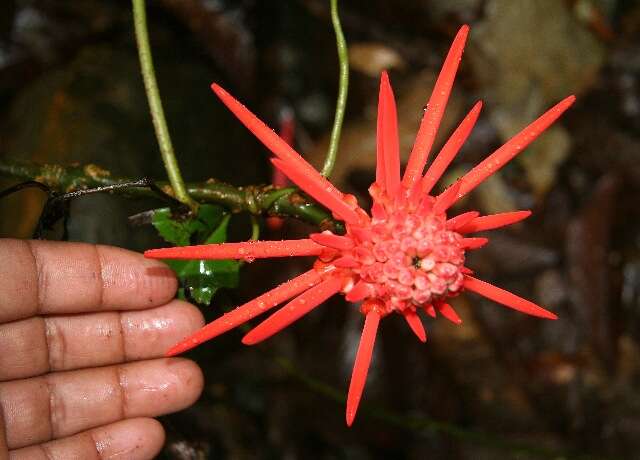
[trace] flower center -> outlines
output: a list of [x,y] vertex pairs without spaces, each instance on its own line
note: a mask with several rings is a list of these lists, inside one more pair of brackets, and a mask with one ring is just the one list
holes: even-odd
[[364,283],[356,288],[366,292],[364,299],[375,298],[384,313],[432,305],[458,293],[462,287],[464,278],[461,271],[465,258],[461,243],[462,235],[446,228],[446,217],[444,213],[437,215],[432,212],[430,203],[419,208],[405,204],[386,203],[369,223],[359,226],[347,225],[347,234],[355,242],[352,249],[341,252],[341,256],[352,257],[355,261],[349,269],[352,275],[348,290]]

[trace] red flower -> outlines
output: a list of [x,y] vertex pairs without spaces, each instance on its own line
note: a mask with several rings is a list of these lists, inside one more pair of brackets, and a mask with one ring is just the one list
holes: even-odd
[[271,162],[305,192],[332,211],[335,218],[345,222],[346,234],[337,235],[327,231],[310,235],[308,240],[262,241],[170,248],[147,251],[146,257],[182,259],[247,259],[314,255],[318,257],[312,269],[222,316],[168,351],[169,356],[181,353],[221,334],[285,302],[290,301],[244,336],[243,343],[250,345],[266,339],[295,321],[337,293],[343,293],[349,302],[361,302],[360,310],[365,316],[364,327],[356,358],[347,399],[346,420],[349,426],[353,422],[365,382],[380,319],[393,312],[403,315],[412,330],[423,343],[427,336],[417,313],[420,308],[432,317],[438,312],[455,323],[462,322],[447,300],[466,290],[472,291],[510,308],[541,318],[556,319],[556,315],[528,301],[472,276],[472,271],[464,266],[466,251],[479,248],[487,242],[487,238],[465,237],[471,233],[493,229],[518,222],[530,215],[530,210],[483,216],[473,210],[447,219],[446,211],[459,199],[471,191],[520,152],[557,119],[575,100],[574,96],[567,97],[516,135],[441,194],[433,197],[430,192],[467,138],[480,112],[481,102],[477,103],[459,125],[426,171],[422,174],[449,96],[468,33],[468,26],[463,26],[459,31],[447,56],[428,103],[406,170],[401,178],[395,101],[387,74],[382,74],[378,106],[376,179],[369,189],[373,202],[370,215],[360,208],[353,196],[343,194],[268,127],[218,85],[213,84],[212,89],[221,100],[256,137],[276,155]]

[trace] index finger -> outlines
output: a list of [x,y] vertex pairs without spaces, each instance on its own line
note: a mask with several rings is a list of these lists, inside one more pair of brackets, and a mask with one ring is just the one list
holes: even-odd
[[12,321],[41,314],[79,313],[84,312],[135,309],[145,308],[162,305],[172,299],[177,289],[177,281],[172,271],[164,263],[144,258],[141,254],[115,247],[78,243],[0,239],[0,323]]

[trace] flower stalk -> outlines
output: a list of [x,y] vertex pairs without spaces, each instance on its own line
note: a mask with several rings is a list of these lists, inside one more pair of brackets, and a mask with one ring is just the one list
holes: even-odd
[[197,210],[197,204],[190,196],[183,180],[175,154],[165,117],[157,83],[149,41],[145,5],[145,0],[132,0],[135,33],[142,76],[155,132],[162,158],[173,193],[179,201],[189,206],[193,212]]
[[339,63],[339,89],[337,98],[334,122],[331,134],[329,146],[321,174],[326,177],[330,176],[335,164],[345,111],[348,92],[349,78],[349,62],[347,44],[341,26],[338,9],[337,0],[330,0],[331,18],[335,34]]

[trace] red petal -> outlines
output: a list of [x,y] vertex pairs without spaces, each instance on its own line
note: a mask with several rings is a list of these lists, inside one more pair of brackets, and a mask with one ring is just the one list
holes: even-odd
[[373,236],[373,234],[369,227],[365,228],[361,227],[349,227],[349,233],[362,242],[371,241]]
[[347,223],[356,223],[359,221],[357,212],[344,201],[344,197],[336,194],[337,189],[329,182],[324,179],[322,181],[314,180],[310,180],[308,174],[290,163],[277,158],[271,158],[270,161],[288,177],[292,181],[308,194],[332,211]]
[[508,212],[484,216],[478,217],[461,226],[456,230],[460,233],[469,233],[490,230],[513,224],[525,219],[531,215],[531,211],[525,210],[521,211]]
[[477,279],[467,275],[465,275],[464,287],[467,289],[505,306],[530,315],[547,319],[557,319],[557,315],[542,308],[537,305],[510,292],[504,290],[486,282]]
[[425,193],[430,193],[433,187],[441,177],[449,165],[453,160],[470,134],[476,122],[482,107],[482,102],[478,101],[449,138],[428,169],[423,178],[421,184],[422,191]]
[[242,104],[221,87],[214,83],[210,86],[214,92],[229,109],[265,146],[277,156],[299,167],[312,175],[322,177],[311,165],[307,162],[286,142]]
[[360,280],[354,286],[350,291],[346,294],[345,299],[350,302],[358,302],[369,296],[372,292],[372,288],[370,284],[367,283]]
[[424,328],[423,324],[418,314],[414,311],[410,311],[404,314],[405,319],[411,329],[421,342],[426,342],[426,332]]
[[373,310],[366,314],[365,322],[359,346],[357,352],[350,384],[347,398],[346,415],[346,422],[348,426],[352,425],[359,405],[366,380],[374,346],[377,331],[380,319],[380,314]]
[[[243,105],[218,85],[214,83],[210,87],[221,100],[234,114],[266,147],[298,172],[297,176],[301,183],[296,182],[287,172],[280,168],[283,172],[301,188],[309,193],[305,187],[312,187],[325,190],[325,194],[332,194],[336,200],[342,200],[343,194],[338,190],[315,169],[307,162],[287,143]],[[323,202],[332,211],[337,211]]]
[[[294,143],[295,129],[295,121],[292,110],[288,107],[284,107],[280,114],[280,130],[279,135],[284,142],[293,147]],[[274,168],[272,178],[272,184],[281,187],[288,186],[289,182],[282,172]],[[272,217],[270,222],[277,223],[274,230],[280,228],[283,222],[281,218]]]
[[434,318],[436,317],[436,313],[435,309],[433,305],[429,305],[424,307],[423,307],[429,316],[433,317]]
[[328,231],[324,232],[310,234],[309,237],[315,242],[324,246],[325,246],[341,250],[348,250],[354,247],[354,243],[352,239],[344,236],[336,235]]
[[381,190],[385,189],[386,182],[385,165],[385,159],[384,128],[385,106],[385,99],[383,81],[388,78],[386,72],[383,72],[381,76],[377,112],[376,152],[376,183]]
[[230,259],[246,259],[301,256],[319,255],[324,248],[310,239],[302,239],[300,240],[260,241],[251,241],[235,243],[226,243],[176,247],[157,249],[145,251],[144,256],[148,258],[161,259],[188,259],[207,260]]
[[462,248],[469,250],[479,249],[488,243],[488,238],[479,237],[475,238],[462,238],[461,243]]
[[462,178],[463,184],[460,191],[460,195],[463,196],[467,194],[482,182],[501,168],[525,148],[564,113],[575,101],[575,96],[569,96],[557,104],[513,137],[488,157],[470,171]]
[[384,186],[388,196],[395,197],[399,189],[400,181],[400,168],[397,113],[395,100],[394,96],[387,73],[383,72],[381,77],[380,96],[383,101],[383,116],[381,126],[383,134],[382,139],[384,162]]
[[446,228],[450,230],[456,230],[479,216],[479,212],[475,211],[470,211],[458,215],[449,219],[446,223]]
[[379,220],[385,220],[387,217],[387,213],[384,207],[385,206],[378,202],[374,202],[371,208],[371,213],[373,218]]
[[464,25],[459,30],[452,44],[433,89],[414,144],[403,179],[404,188],[410,188],[421,176],[442,118],[462,55],[469,29],[468,25]]
[[458,325],[462,323],[461,319],[452,307],[447,303],[443,303],[438,306],[438,309],[443,316],[450,321]]
[[304,292],[284,306],[246,334],[241,341],[246,345],[252,345],[268,338],[283,329],[303,316],[318,306],[341,289],[342,285],[342,279],[338,277],[332,276],[316,286]]
[[175,345],[166,352],[166,356],[175,356],[236,327],[314,286],[322,280],[320,271],[313,269],[293,279],[288,281],[227,313],[214,321],[208,324],[186,339]]
[[457,181],[443,192],[437,196],[432,211],[434,214],[438,214],[446,212],[446,210],[456,202],[461,195],[460,195],[459,191],[462,185],[461,181]]
[[353,268],[361,266],[362,264],[355,259],[354,257],[350,256],[343,256],[337,259],[336,259],[331,262],[334,266],[341,268]]

